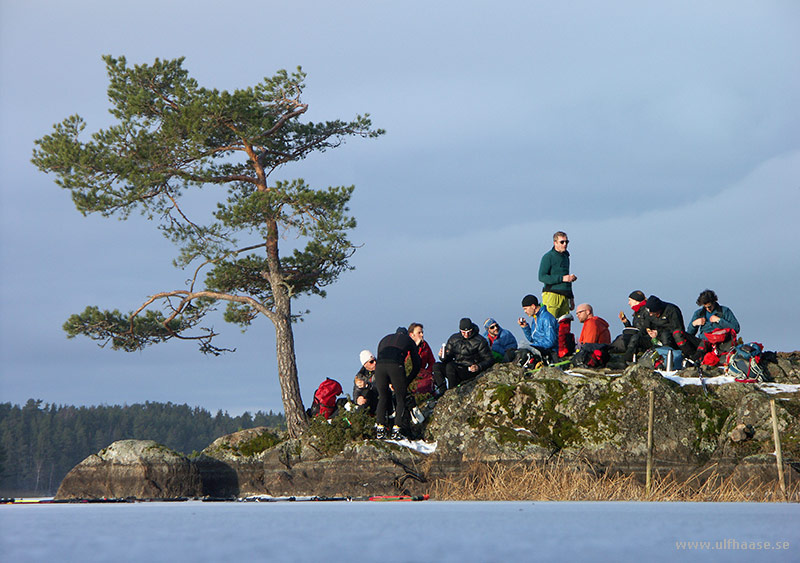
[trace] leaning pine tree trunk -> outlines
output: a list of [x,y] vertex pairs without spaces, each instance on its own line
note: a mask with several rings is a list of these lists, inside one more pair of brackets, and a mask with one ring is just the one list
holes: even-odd
[[291,323],[291,316],[282,316],[275,324],[276,332],[276,351],[279,377],[282,393],[282,399],[289,436],[293,438],[299,437],[308,425],[302,402],[299,384]]
[[271,286],[274,304],[274,314],[272,318],[276,331],[276,353],[278,368],[278,372],[288,433],[291,438],[298,438],[307,427],[307,421],[302,401],[299,384],[293,335],[291,323],[291,298],[289,290],[280,273],[280,262],[277,242],[278,238],[277,222],[273,219],[268,222],[269,232],[266,242],[267,259],[270,271],[268,277]]

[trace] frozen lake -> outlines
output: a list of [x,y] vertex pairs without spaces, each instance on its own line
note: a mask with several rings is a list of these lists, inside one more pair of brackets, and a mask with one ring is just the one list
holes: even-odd
[[298,561],[461,561],[673,561],[677,558],[704,561],[800,561],[800,505],[768,503],[501,502],[320,502],[208,503],[191,501],[176,503],[0,505],[0,558],[4,561]]

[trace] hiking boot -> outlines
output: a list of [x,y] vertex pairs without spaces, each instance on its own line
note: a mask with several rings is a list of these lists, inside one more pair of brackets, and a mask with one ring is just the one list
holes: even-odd
[[376,432],[376,439],[381,440],[387,439],[387,435],[385,426],[381,425],[377,425],[375,426]]
[[401,432],[400,428],[397,426],[393,426],[390,438],[392,440],[402,440],[405,438]]

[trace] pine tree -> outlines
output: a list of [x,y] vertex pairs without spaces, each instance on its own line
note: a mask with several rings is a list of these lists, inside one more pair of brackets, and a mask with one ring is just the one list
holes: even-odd
[[[92,135],[89,141],[80,140],[86,123],[76,114],[55,125],[52,133],[36,141],[32,162],[42,171],[54,173],[60,186],[70,191],[77,211],[126,218],[135,209],[156,222],[164,235],[181,249],[175,265],[193,268],[187,287],[161,289],[128,314],[91,307],[70,317],[63,327],[69,336],[84,335],[120,350],[132,351],[173,339],[194,340],[205,353],[219,354],[225,350],[213,344],[216,333],[202,322],[217,301],[227,302],[226,320],[246,327],[258,317],[268,317],[276,330],[276,358],[289,435],[298,436],[307,425],[299,387],[292,324],[300,315],[292,311],[291,299],[310,294],[325,296],[324,288],[350,267],[348,260],[354,249],[346,234],[356,226],[347,206],[354,187],[311,188],[303,180],[273,181],[270,176],[287,164],[340,145],[348,136],[377,137],[384,131],[373,129],[368,114],[349,121],[300,122],[309,105],[302,101],[305,75],[300,69],[290,74],[283,70],[252,87],[231,92],[201,87],[182,66],[183,58],[129,68],[124,57],[104,57],[110,82],[108,94],[117,123]],[[183,202],[198,189],[226,186],[228,195],[204,218]],[[281,255],[278,242],[287,236],[299,240],[291,254]]]

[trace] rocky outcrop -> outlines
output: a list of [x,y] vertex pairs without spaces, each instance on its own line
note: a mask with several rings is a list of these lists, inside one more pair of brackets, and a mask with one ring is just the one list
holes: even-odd
[[437,478],[457,479],[470,473],[475,463],[512,463],[543,462],[555,458],[600,472],[644,473],[647,455],[648,395],[652,390],[655,398],[654,435],[655,470],[662,475],[672,472],[677,479],[715,474],[717,478],[731,477],[736,483],[775,482],[776,471],[769,399],[775,397],[787,476],[800,479],[800,354],[776,355],[767,364],[767,371],[777,382],[795,384],[781,387],[738,383],[708,384],[706,392],[699,384],[682,385],[642,366],[632,366],[621,372],[544,368],[531,373],[510,364],[497,365],[487,373],[452,390],[439,399],[424,429],[426,441],[437,444],[434,453],[424,455],[395,444],[370,439],[372,420],[349,413],[327,424],[316,421],[303,439],[283,441],[265,428],[249,429],[218,439],[191,462],[150,442],[149,449],[139,446],[135,453],[123,454],[117,443],[81,463],[68,475],[59,491],[60,497],[114,496],[159,497],[197,495],[228,498],[256,495],[289,496],[357,496],[381,494],[423,494]]
[[200,470],[204,494],[217,497],[244,497],[252,495],[289,496],[356,496],[383,494],[397,494],[399,490],[409,494],[421,494],[426,486],[428,469],[425,457],[404,447],[375,440],[365,440],[346,444],[341,452],[326,454],[318,436],[310,435],[302,439],[285,441],[273,447],[247,455],[242,453],[240,446],[270,433],[266,427],[239,432],[220,438],[202,452],[201,456],[194,461]]
[[[555,368],[544,368],[526,378],[516,366],[497,366],[483,377],[447,393],[440,401],[425,433],[438,443],[436,458],[465,462],[520,461],[544,461],[556,455],[568,460],[585,460],[598,469],[628,472],[642,472],[646,463],[648,391],[655,392],[654,453],[657,470],[663,474],[671,470],[679,478],[686,477],[714,464],[720,474],[730,474],[735,466],[749,456],[774,452],[769,397],[777,397],[779,423],[786,459],[800,459],[798,440],[800,436],[800,394],[796,391],[770,395],[752,384],[734,383],[708,386],[707,395],[700,385],[680,385],[644,367],[634,365],[617,376],[579,369],[568,374]],[[773,456],[772,473],[776,472]]]
[[63,480],[56,495],[56,499],[129,498],[146,499],[164,499],[199,496],[202,492],[199,471],[186,457],[152,441],[146,440],[124,440],[115,442],[100,452],[89,456],[70,471]]

